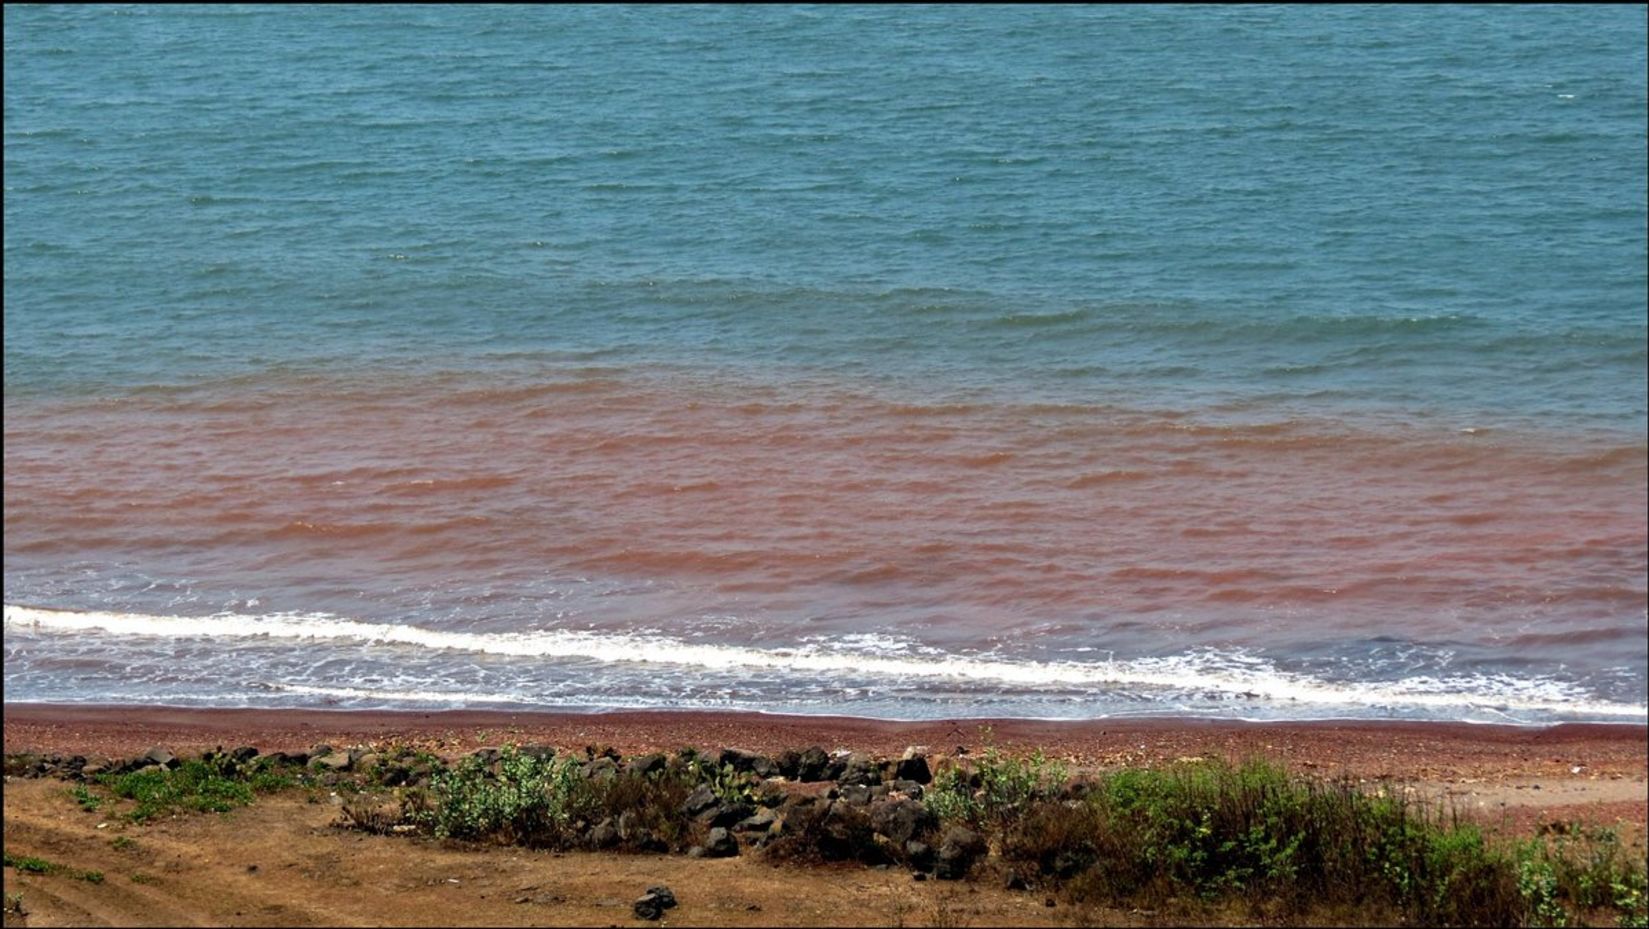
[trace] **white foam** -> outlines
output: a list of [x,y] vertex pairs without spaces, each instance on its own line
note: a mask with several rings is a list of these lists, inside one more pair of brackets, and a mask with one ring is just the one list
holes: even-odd
[[1450,710],[1455,708],[1635,719],[1649,718],[1649,706],[1596,700],[1571,684],[1549,679],[1488,675],[1448,677],[1418,676],[1390,682],[1333,682],[1278,669],[1270,662],[1239,652],[1200,651],[1176,656],[1120,660],[1043,662],[992,657],[900,652],[889,647],[893,640],[878,636],[809,642],[794,648],[761,649],[742,646],[692,643],[664,635],[552,629],[509,633],[445,632],[407,625],[362,622],[324,614],[280,613],[253,615],[222,613],[199,617],[57,610],[5,604],[4,628],[51,634],[101,632],[121,636],[229,640],[270,639],[319,640],[491,654],[731,671],[753,669],[907,679],[921,678],[994,683],[1045,689],[1138,688],[1220,693],[1232,697],[1283,704],[1369,708]]

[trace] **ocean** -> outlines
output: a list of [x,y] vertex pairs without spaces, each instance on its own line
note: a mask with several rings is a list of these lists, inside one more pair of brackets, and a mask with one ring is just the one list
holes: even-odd
[[1646,12],[1635,6],[196,7],[6,6],[4,13],[4,699],[13,701],[284,707],[720,708],[892,718],[1134,716],[1649,722],[1646,155]]

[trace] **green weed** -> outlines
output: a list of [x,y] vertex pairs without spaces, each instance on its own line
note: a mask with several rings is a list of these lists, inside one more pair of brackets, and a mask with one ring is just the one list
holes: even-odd
[[189,760],[173,769],[144,770],[118,775],[102,775],[98,779],[114,796],[135,801],[135,806],[124,815],[133,822],[144,822],[161,815],[180,811],[225,812],[251,803],[255,794],[277,790],[295,783],[290,777],[271,770],[260,770],[245,779],[229,772],[223,765],[204,760]]

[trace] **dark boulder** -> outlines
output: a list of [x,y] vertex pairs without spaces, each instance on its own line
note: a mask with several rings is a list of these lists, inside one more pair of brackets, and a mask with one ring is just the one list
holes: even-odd
[[742,803],[724,803],[698,814],[696,818],[711,828],[724,828],[731,827],[755,814],[756,808],[750,804]]
[[800,772],[802,754],[794,749],[786,749],[775,756],[775,763],[779,770],[779,774],[787,779],[798,780]]
[[649,892],[635,900],[632,907],[634,915],[639,919],[653,921],[661,919],[665,908],[656,894]]
[[764,833],[769,831],[778,820],[777,816],[771,809],[762,809],[740,821],[733,827],[735,832],[751,832]]
[[905,780],[901,779],[892,781],[888,786],[893,790],[903,794],[912,800],[920,800],[924,796],[925,790],[922,784],[912,780]]
[[663,754],[653,753],[632,758],[626,765],[626,773],[635,776],[644,777],[662,772],[667,768],[667,760]]
[[662,908],[667,909],[677,906],[677,899],[671,890],[665,885],[654,885],[648,887],[646,892],[655,896]]
[[592,827],[586,837],[586,841],[589,847],[596,849],[609,849],[619,844],[621,838],[619,829],[610,817]]
[[797,779],[804,782],[813,782],[831,779],[830,772],[832,765],[832,760],[823,749],[817,746],[813,746],[802,752],[798,759],[797,768]]
[[739,855],[739,846],[736,839],[726,828],[712,828],[708,834],[704,848],[704,856],[713,858],[730,857]]
[[935,853],[932,847],[925,842],[917,841],[907,841],[904,847],[906,857],[912,869],[918,872],[925,872],[930,870],[934,867]]
[[921,838],[938,827],[937,816],[922,803],[912,800],[892,800],[877,803],[870,808],[871,823],[876,832],[887,837],[897,844],[902,846],[909,842]]
[[731,766],[736,773],[751,773],[763,778],[778,776],[780,772],[779,766],[771,759],[766,756],[733,748],[724,748],[718,756],[718,766]]
[[959,826],[954,826],[945,833],[935,861],[935,875],[941,879],[956,880],[964,878],[977,860],[988,852],[988,846],[984,838],[972,830]]
[[683,803],[681,809],[682,814],[688,817],[695,817],[718,806],[720,802],[718,797],[709,785],[699,785],[686,799]]
[[931,772],[925,755],[906,752],[906,757],[897,762],[894,768],[893,776],[895,780],[912,781],[918,784],[926,784],[931,782],[932,778]]
[[871,788],[860,785],[849,784],[840,788],[838,794],[840,800],[847,803],[863,806],[869,804],[872,798]]
[[840,784],[870,786],[879,785],[882,781],[882,773],[880,765],[870,756],[854,752],[843,759],[844,769],[835,779]]

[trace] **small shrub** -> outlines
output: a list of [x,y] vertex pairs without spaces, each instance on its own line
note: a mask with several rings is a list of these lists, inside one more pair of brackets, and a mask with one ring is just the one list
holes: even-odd
[[590,786],[572,759],[542,758],[521,753],[513,744],[504,746],[496,763],[497,772],[474,756],[466,757],[456,767],[434,774],[428,794],[429,804],[413,812],[418,822],[442,838],[489,839],[535,847],[555,847],[569,845],[574,837],[575,823],[594,808]]
[[14,867],[17,871],[25,873],[44,874],[54,871],[58,867],[45,859],[29,856],[15,856],[6,851],[3,858],[4,866]]
[[1069,774],[1063,765],[1049,760],[1039,751],[1027,757],[1009,757],[989,747],[970,772],[954,766],[942,770],[924,795],[924,802],[941,820],[960,821],[976,828],[986,828],[1003,824],[1019,815],[1033,802],[1053,795],[1062,787]]
[[72,797],[82,810],[89,812],[97,812],[105,802],[104,798],[92,793],[85,785],[76,785],[70,792]]
[[4,864],[15,868],[20,872],[44,875],[49,874],[63,874],[75,879],[84,880],[93,883],[103,883],[104,877],[101,871],[76,869],[57,864],[38,857],[24,856],[14,856],[9,853],[4,853]]

